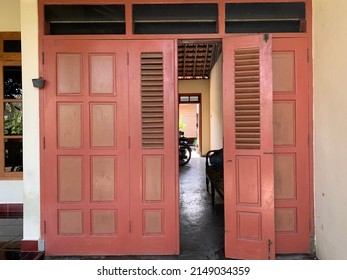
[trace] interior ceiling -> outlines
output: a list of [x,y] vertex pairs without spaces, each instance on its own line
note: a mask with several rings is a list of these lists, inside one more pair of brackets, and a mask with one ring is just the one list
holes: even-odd
[[210,79],[210,73],[219,56],[221,52],[221,41],[179,41],[178,46],[178,77],[180,80],[201,79]]

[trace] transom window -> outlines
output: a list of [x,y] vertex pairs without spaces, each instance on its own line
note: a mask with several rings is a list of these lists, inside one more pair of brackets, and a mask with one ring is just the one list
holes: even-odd
[[45,5],[44,11],[45,15],[45,34],[56,35],[89,34],[125,34],[125,5],[68,5]]
[[194,4],[137,4],[133,5],[133,34],[202,34],[218,33],[217,25],[218,23],[218,5],[214,3]]
[[199,94],[191,94],[189,95],[179,95],[179,103],[200,103],[200,101],[201,95]]
[[300,32],[306,32],[306,19],[305,2],[281,2],[271,3],[270,1],[263,3],[227,3],[225,9],[225,25],[226,33],[277,33]]
[[[270,0],[256,2],[228,3],[228,1],[215,1],[200,3],[163,3],[149,3],[133,4],[130,11],[126,13],[126,6],[122,4],[71,4],[67,3],[61,4],[44,4],[44,17],[45,21],[44,28],[45,35],[111,34],[117,35],[142,34],[217,34],[221,32],[218,27],[225,24],[225,33],[291,33],[306,32],[306,2],[293,2]],[[219,13],[219,5],[224,5],[225,11],[224,18]]]

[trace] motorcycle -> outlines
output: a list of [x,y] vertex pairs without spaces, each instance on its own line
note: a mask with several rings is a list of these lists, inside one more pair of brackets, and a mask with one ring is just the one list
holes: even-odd
[[179,139],[179,165],[182,166],[187,164],[190,160],[192,151],[188,143],[188,138],[184,137],[184,132],[180,131],[179,134],[180,134]]

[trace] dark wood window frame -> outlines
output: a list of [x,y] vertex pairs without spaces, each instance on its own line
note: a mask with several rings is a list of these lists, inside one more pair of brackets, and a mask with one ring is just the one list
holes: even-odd
[[[0,180],[23,179],[22,165],[14,168],[6,168],[9,170],[6,170],[5,154],[6,152],[5,141],[19,139],[19,143],[23,138],[23,134],[5,134],[4,114],[5,114],[4,110],[6,105],[18,103],[22,104],[22,98],[9,99],[5,97],[4,92],[5,91],[4,84],[4,71],[5,67],[21,67],[21,52],[17,51],[13,52],[4,51],[4,41],[8,40],[19,41],[21,40],[21,36],[20,32],[0,32],[0,115],[1,119],[0,124]],[[16,152],[18,147],[14,147],[13,151]]]

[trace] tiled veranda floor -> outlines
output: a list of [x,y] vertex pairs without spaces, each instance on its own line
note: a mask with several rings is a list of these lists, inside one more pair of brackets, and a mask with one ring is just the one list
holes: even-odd
[[14,215],[10,217],[2,217],[0,220],[0,260],[8,259],[9,260],[13,260],[20,259],[20,242],[23,236],[23,223],[22,214]]

